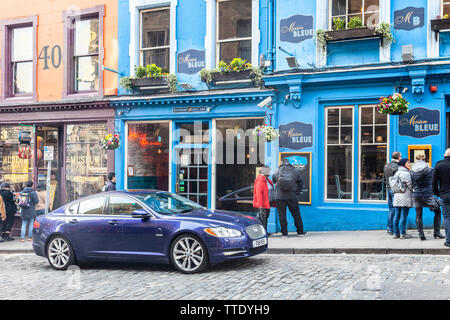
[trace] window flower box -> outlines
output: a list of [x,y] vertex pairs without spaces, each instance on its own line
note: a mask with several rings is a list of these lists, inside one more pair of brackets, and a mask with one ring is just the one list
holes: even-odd
[[377,33],[375,28],[371,28],[361,27],[363,28],[358,28],[339,30],[325,31],[327,35],[327,42],[347,40],[353,40],[367,38],[380,38],[383,36]]
[[133,89],[133,91],[146,91],[150,90],[151,91],[169,91],[168,83],[166,78],[165,77],[161,77],[159,78],[141,78],[131,79],[131,85]]
[[254,76],[254,74],[252,70],[246,70],[242,71],[238,71],[240,72],[235,71],[223,73],[217,72],[212,72],[211,75],[211,82],[215,83],[218,82],[225,82],[238,81],[251,80],[252,76]]

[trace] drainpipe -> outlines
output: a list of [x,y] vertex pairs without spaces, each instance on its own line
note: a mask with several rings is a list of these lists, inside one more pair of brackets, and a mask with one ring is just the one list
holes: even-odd
[[267,42],[268,48],[268,52],[267,57],[271,64],[267,69],[267,73],[272,73],[275,69],[275,45],[276,47],[275,32],[274,34],[276,20],[275,19],[275,0],[268,0],[268,33],[267,31],[268,37]]

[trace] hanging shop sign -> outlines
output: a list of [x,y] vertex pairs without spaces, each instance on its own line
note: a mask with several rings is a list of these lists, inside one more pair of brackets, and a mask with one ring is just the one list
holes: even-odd
[[415,138],[423,138],[429,136],[435,135],[439,135],[440,131],[440,110],[432,110],[424,108],[415,108],[410,110],[407,114],[401,115],[399,117],[399,134],[405,136],[409,136]]
[[301,178],[303,183],[303,189],[300,194],[298,200],[300,204],[311,204],[311,183],[312,179],[311,152],[294,152],[290,153],[286,152],[281,152],[279,158],[279,164],[281,164],[284,159],[288,160],[290,164],[299,169]]
[[295,15],[285,19],[281,19],[280,24],[280,40],[285,42],[298,43],[308,39],[313,38],[314,33],[313,20],[313,16]]
[[408,7],[401,10],[394,11],[394,26],[396,30],[407,30],[407,31],[424,26],[424,17],[425,9],[423,8]]
[[186,74],[193,74],[198,73],[201,69],[205,68],[205,51],[191,49],[183,52],[179,53],[177,57],[178,61],[178,72]]
[[297,150],[307,147],[311,147],[313,144],[313,126],[310,124],[306,124],[299,122],[292,122],[285,125],[280,125],[279,128],[280,137],[279,138],[279,146],[282,147]]

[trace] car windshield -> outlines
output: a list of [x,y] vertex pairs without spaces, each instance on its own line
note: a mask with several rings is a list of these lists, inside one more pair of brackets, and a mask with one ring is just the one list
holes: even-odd
[[154,192],[156,193],[140,194],[136,195],[136,197],[146,204],[156,212],[161,214],[170,215],[190,212],[194,210],[205,209],[202,206],[185,198],[178,195],[167,192]]

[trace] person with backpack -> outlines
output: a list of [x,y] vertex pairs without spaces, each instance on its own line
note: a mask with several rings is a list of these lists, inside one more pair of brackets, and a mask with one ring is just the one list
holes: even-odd
[[384,167],[382,181],[386,187],[388,203],[389,209],[387,221],[387,232],[389,235],[393,235],[393,219],[395,214],[395,210],[393,204],[393,199],[394,195],[391,190],[389,183],[389,178],[393,176],[397,172],[398,168],[398,163],[401,158],[401,153],[397,151],[393,152],[391,162],[386,164]]
[[278,210],[282,236],[283,238],[287,238],[288,234],[286,216],[286,208],[288,207],[294,219],[295,226],[297,230],[297,236],[305,236],[308,232],[304,232],[302,220],[298,204],[298,199],[303,187],[303,182],[301,178],[300,171],[290,164],[288,160],[285,158],[280,166],[272,176],[273,182],[276,184],[275,189],[276,206]]
[[444,227],[446,235],[446,239],[443,246],[450,247],[450,148],[445,151],[444,158],[436,163],[433,172],[432,181],[432,185],[433,193],[440,198],[440,204],[442,207],[442,212],[444,219]]
[[270,212],[271,203],[274,203],[275,198],[274,193],[274,187],[273,182],[269,179],[270,173],[270,168],[266,166],[261,168],[260,173],[255,180],[254,184],[253,203],[253,207],[258,209],[257,217],[262,223],[267,233],[267,223]]
[[32,233],[34,220],[36,216],[36,212],[35,207],[39,200],[38,196],[36,192],[33,188],[33,181],[26,182],[26,186],[20,194],[19,197],[19,204],[18,204],[21,209],[21,217],[22,221],[21,234],[21,242],[25,242],[25,236],[28,224],[28,233],[29,241],[33,240],[32,239]]
[[110,172],[107,177],[108,181],[103,188],[102,191],[106,192],[109,191],[115,191],[116,189],[116,177],[114,172]]
[[423,207],[427,207],[434,212],[434,238],[444,239],[445,237],[440,233],[441,217],[441,212],[438,199],[434,197],[432,187],[432,181],[433,169],[425,161],[425,155],[421,154],[416,157],[416,162],[413,166],[410,172],[413,186],[413,204],[416,211],[416,222],[420,239],[422,240],[426,240],[423,229],[423,222],[422,217],[423,211]]
[[16,239],[10,236],[15,217],[17,210],[16,199],[14,193],[10,189],[10,184],[4,181],[0,186],[0,195],[4,201],[6,212],[6,220],[3,224],[0,231],[2,235],[2,239],[5,241],[12,241]]
[[404,158],[398,162],[399,167],[394,176],[389,178],[390,188],[394,195],[393,205],[395,209],[394,220],[393,218],[394,239],[406,239],[411,237],[406,232],[406,227],[409,210],[412,206],[412,182],[410,172],[409,174],[410,163],[408,159]]

